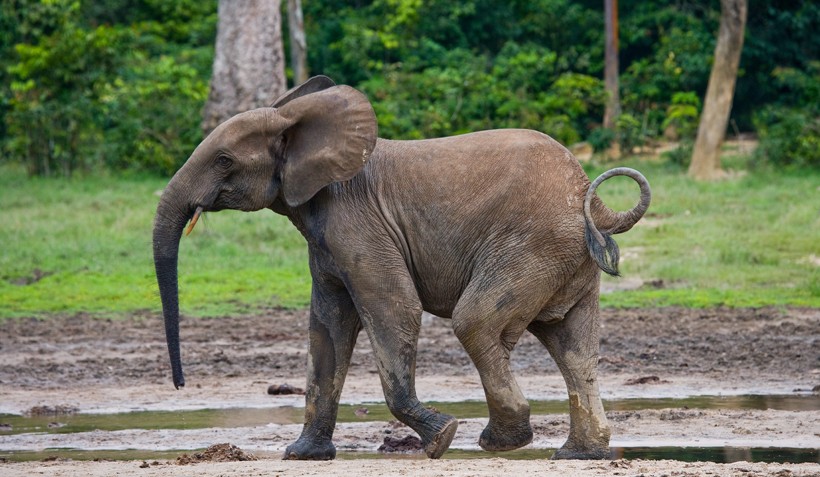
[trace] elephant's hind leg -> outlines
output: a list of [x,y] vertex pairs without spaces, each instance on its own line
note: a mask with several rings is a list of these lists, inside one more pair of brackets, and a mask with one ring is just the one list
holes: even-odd
[[351,281],[354,298],[359,308],[363,323],[371,342],[378,367],[387,405],[395,417],[418,433],[424,446],[425,452],[429,458],[439,458],[449,447],[458,426],[458,421],[452,416],[429,409],[418,400],[415,389],[415,373],[417,344],[421,323],[422,307],[413,283],[408,273],[401,269],[402,262],[393,267],[388,264],[389,258],[381,257],[383,263],[367,266],[363,265],[358,269],[366,271],[389,269],[392,273],[388,276],[369,273],[358,273]]
[[546,346],[563,375],[568,391],[570,410],[570,434],[567,441],[553,456],[557,459],[605,459],[610,457],[609,443],[610,431],[599,394],[597,378],[597,366],[599,355],[598,309],[598,296],[597,288],[587,293],[567,314],[562,321],[552,324],[536,321],[529,325],[528,330]]
[[512,291],[491,291],[474,284],[465,291],[454,311],[452,319],[455,333],[477,368],[485,391],[489,412],[489,422],[479,438],[479,445],[486,451],[504,451],[519,448],[532,442],[533,432],[530,423],[530,407],[511,373],[509,360],[511,351],[536,311],[520,308],[529,301],[517,296]]

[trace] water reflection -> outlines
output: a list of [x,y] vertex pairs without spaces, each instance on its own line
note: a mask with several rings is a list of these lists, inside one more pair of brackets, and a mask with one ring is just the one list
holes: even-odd
[[613,458],[660,460],[675,460],[687,462],[706,461],[720,463],[742,462],[797,463],[820,463],[820,449],[770,448],[752,448],[732,447],[714,448],[692,447],[643,447],[641,448],[612,448]]
[[[749,462],[784,463],[820,463],[820,450],[814,449],[718,447],[714,448],[694,447],[636,447],[632,448],[612,448],[611,459],[675,460],[685,462],[706,462],[727,463],[744,461]],[[189,453],[202,449],[170,451],[119,450],[115,451],[87,451],[64,449],[52,449],[40,452],[0,452],[0,457],[10,462],[39,461],[56,458],[83,461],[99,459],[108,460],[172,460],[184,453]],[[477,459],[504,458],[510,460],[526,460],[549,459],[554,453],[555,449],[527,449],[504,452],[469,451],[452,449],[443,454],[443,459]],[[344,460],[366,459],[409,460],[423,460],[427,457],[423,453],[409,454],[386,454],[366,452],[339,452],[336,458]],[[281,459],[281,452],[253,452],[257,457],[265,459]]]
[[[230,428],[255,426],[267,424],[298,424],[303,422],[304,408],[282,406],[262,409],[237,408],[229,409],[186,411],[152,411],[115,414],[80,414],[57,416],[30,416],[0,415],[0,436],[33,432],[60,433],[70,433],[97,430],[112,431],[130,429],[177,429]],[[813,395],[755,396],[706,396],[678,399],[671,398],[657,399],[628,399],[604,401],[606,411],[628,411],[675,408],[679,409],[764,410],[811,411],[820,410],[820,396]],[[382,402],[339,406],[338,422],[360,422],[387,421],[395,419]],[[482,401],[429,403],[442,412],[462,418],[486,418],[488,414],[486,403]],[[562,414],[568,411],[567,401],[531,401],[531,415]],[[367,407],[366,414],[360,410]]]

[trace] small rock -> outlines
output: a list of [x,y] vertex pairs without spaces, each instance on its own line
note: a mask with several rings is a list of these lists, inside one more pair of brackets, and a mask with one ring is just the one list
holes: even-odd
[[301,394],[305,394],[305,391],[301,388],[295,387],[291,385],[287,384],[283,384],[279,385],[274,384],[269,386],[267,390],[267,394],[272,395],[286,395]]
[[657,376],[645,376],[643,377],[635,378],[627,380],[624,384],[627,385],[652,384],[658,384],[667,383],[670,381],[662,380]]

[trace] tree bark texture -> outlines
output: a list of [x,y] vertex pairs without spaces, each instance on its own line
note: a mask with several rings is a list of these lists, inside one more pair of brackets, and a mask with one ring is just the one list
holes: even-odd
[[721,18],[714,58],[714,62],[710,76],[694,149],[688,173],[692,177],[699,180],[710,180],[722,178],[724,174],[720,165],[720,151],[725,135],[732,104],[733,96],[744,38],[745,25],[747,16],[747,0],[721,0]]
[[218,6],[218,21],[215,54],[209,97],[204,109],[202,127],[205,137],[220,123],[241,112],[268,105],[286,90],[281,25],[280,0],[220,0]]
[[616,124],[616,119],[621,113],[619,90],[618,24],[617,0],[604,0],[605,9],[605,87],[608,97],[605,109],[603,124],[605,128],[614,129]]
[[301,0],[288,0],[287,7],[290,44],[291,62],[291,66],[293,70],[293,77],[295,86],[308,80],[307,57],[307,45],[302,11]]

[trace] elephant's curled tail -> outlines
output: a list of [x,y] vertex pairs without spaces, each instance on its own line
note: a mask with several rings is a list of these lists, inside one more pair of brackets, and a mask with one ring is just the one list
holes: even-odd
[[[647,210],[651,200],[651,190],[647,180],[639,171],[625,167],[620,167],[609,170],[602,174],[592,182],[586,194],[584,205],[585,229],[585,238],[588,249],[592,257],[601,269],[608,274],[614,276],[620,276],[618,268],[619,258],[619,249],[617,244],[610,235],[623,232],[628,230],[637,223]],[[630,177],[637,182],[640,188],[640,199],[637,205],[630,210],[623,212],[613,213],[611,225],[601,232],[598,228],[592,218],[591,207],[596,190],[601,183],[612,177],[621,175]]]

